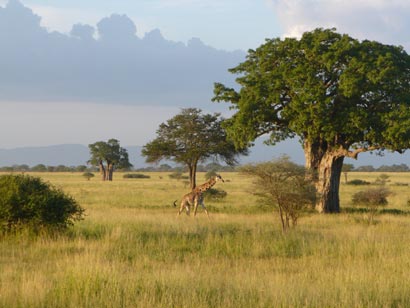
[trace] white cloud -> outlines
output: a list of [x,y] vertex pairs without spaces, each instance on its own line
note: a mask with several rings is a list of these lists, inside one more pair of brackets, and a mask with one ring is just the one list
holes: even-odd
[[273,8],[280,21],[283,31],[283,36],[299,36],[305,31],[309,31],[319,27],[336,27],[339,32],[347,33],[352,36],[361,39],[369,39],[378,41],[389,44],[402,45],[409,51],[410,49],[410,1],[406,0],[270,0]]
[[34,13],[42,17],[41,25],[46,28],[50,31],[56,31],[64,33],[69,33],[73,25],[73,24],[80,23],[94,25],[100,20],[105,17],[103,13],[100,14],[93,12],[86,11],[78,9],[70,8],[60,8],[49,6],[44,6],[34,5],[30,7]]

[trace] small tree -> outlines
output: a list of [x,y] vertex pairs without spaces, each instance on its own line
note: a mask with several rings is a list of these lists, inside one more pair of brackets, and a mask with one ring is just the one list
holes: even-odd
[[112,181],[113,175],[114,167],[121,169],[129,169],[133,165],[129,162],[127,150],[121,147],[118,140],[114,139],[110,139],[106,142],[100,141],[89,145],[90,153],[91,157],[88,163],[95,166],[99,167],[102,177],[102,181]]
[[391,195],[391,191],[383,185],[379,186],[381,187],[368,189],[364,191],[359,191],[353,195],[352,200],[353,205],[358,206],[362,206],[366,207],[368,213],[367,218],[368,223],[371,224],[374,222],[374,218],[378,211],[380,207],[384,207],[388,205],[387,196]]
[[17,228],[21,226],[26,226],[30,227],[34,230],[44,227],[49,228],[65,229],[75,221],[82,219],[84,210],[72,197],[66,194],[61,190],[45,182],[41,178],[25,175],[4,175],[0,177],[0,230],[5,231],[9,231]]
[[183,109],[181,113],[175,116],[166,123],[162,123],[157,131],[157,138],[143,146],[142,154],[148,163],[156,163],[164,159],[169,159],[187,166],[189,173],[190,185],[192,189],[196,186],[196,174],[198,163],[202,162],[211,157],[218,159],[224,160],[227,164],[232,165],[236,163],[236,156],[240,154],[248,154],[246,149],[236,149],[233,143],[227,139],[225,131],[221,125],[222,121],[219,114],[202,114],[201,109],[191,108]]
[[271,162],[261,163],[254,165],[247,165],[240,168],[242,173],[256,177],[256,185],[257,193],[262,196],[267,203],[278,208],[282,226],[282,229],[285,233],[290,226],[290,221],[294,227],[301,213],[307,206],[314,206],[316,199],[316,194],[314,185],[307,179],[305,168],[290,161],[288,157],[283,157]]
[[96,176],[91,172],[84,172],[82,176],[88,180],[89,181],[92,177]]

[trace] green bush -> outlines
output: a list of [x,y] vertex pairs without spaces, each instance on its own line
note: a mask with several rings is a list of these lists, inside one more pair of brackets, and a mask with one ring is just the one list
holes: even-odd
[[136,179],[145,179],[150,178],[150,176],[138,173],[136,174],[128,173],[130,174],[125,174],[124,173],[123,178]]
[[227,194],[227,192],[223,190],[213,189],[215,188],[210,188],[210,189],[205,192],[204,191],[204,196],[205,200],[214,201],[220,201],[225,198],[226,198]]
[[170,179],[182,180],[183,179],[189,179],[189,177],[188,176],[184,176],[182,172],[174,172],[168,175]]
[[352,200],[353,205],[358,206],[362,206],[366,207],[367,211],[367,221],[369,224],[373,223],[375,215],[377,214],[379,207],[383,207],[388,205],[387,197],[393,193],[390,190],[384,186],[380,186],[380,187],[357,192],[353,195]]
[[84,172],[82,176],[86,178],[88,180],[89,180],[93,177],[96,176],[91,172]]
[[61,190],[44,181],[40,178],[26,175],[4,175],[0,177],[0,230],[5,231],[9,231],[26,225],[35,231],[43,228],[64,229],[78,220],[82,219],[84,210],[71,196],[67,195]]
[[391,193],[391,191],[384,187],[378,187],[380,188],[369,189],[364,191],[360,191],[354,194],[352,198],[352,202],[354,205],[373,206],[384,206],[388,204],[387,198]]
[[355,180],[348,181],[347,184],[352,185],[369,185],[372,183],[363,180],[357,179],[353,179]]

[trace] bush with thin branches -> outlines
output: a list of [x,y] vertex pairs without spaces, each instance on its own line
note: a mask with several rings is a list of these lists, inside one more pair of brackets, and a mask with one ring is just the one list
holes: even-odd
[[255,177],[255,193],[261,196],[266,203],[278,209],[283,231],[287,231],[291,225],[295,226],[301,213],[309,206],[314,206],[316,199],[316,191],[314,186],[310,181],[305,168],[290,161],[288,157],[285,156],[278,159],[268,162],[263,163],[246,165],[240,168],[240,172]]

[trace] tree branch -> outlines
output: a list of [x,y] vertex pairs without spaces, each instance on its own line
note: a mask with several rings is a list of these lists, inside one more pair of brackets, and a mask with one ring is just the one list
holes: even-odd
[[369,151],[372,151],[381,149],[381,147],[379,146],[373,146],[369,147],[365,147],[357,149],[353,151],[346,150],[345,152],[345,156],[348,157],[355,159],[357,159],[358,154]]

